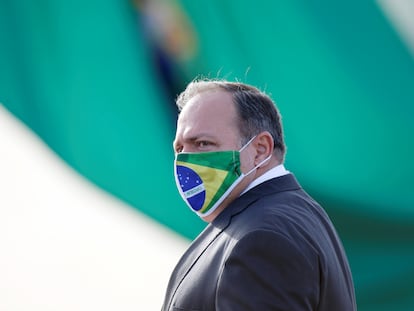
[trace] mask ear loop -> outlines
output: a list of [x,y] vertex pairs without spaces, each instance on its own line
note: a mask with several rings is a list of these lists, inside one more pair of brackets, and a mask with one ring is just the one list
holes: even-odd
[[239,151],[240,152],[242,152],[254,139],[258,136],[256,135],[255,135],[242,147],[241,148]]
[[248,176],[250,174],[255,170],[258,168],[271,158],[273,154],[271,153],[267,158],[262,161],[248,172],[245,174],[244,175],[244,176]]
[[[262,165],[272,157],[272,152],[267,158],[262,161],[248,172],[245,174],[242,175],[246,176],[250,174],[255,170],[261,166]],[[256,135],[255,135],[238,151],[241,152],[258,136]]]

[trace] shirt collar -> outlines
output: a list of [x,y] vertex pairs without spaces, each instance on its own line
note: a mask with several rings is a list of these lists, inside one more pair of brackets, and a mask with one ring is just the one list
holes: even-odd
[[262,175],[256,179],[251,182],[244,190],[240,195],[241,195],[248,191],[254,187],[270,179],[286,175],[290,173],[288,170],[286,170],[283,164],[280,164],[266,172]]

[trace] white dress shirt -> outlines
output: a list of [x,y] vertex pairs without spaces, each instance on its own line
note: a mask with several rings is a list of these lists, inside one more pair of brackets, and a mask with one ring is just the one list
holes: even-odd
[[270,179],[286,175],[290,173],[288,170],[286,170],[283,164],[279,164],[279,165],[271,169],[250,183],[246,188],[240,195],[241,195],[248,191],[254,187]]

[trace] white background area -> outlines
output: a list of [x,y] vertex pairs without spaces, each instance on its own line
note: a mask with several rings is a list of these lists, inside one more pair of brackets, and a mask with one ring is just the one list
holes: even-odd
[[414,12],[414,0],[376,0],[377,3],[382,10],[385,15],[394,27],[401,39],[413,56],[414,56],[414,20],[413,16]]
[[37,137],[0,105],[0,310],[5,311],[41,311],[54,310],[64,311],[119,310],[160,310],[170,273],[189,242],[141,214],[136,210],[97,188],[76,173],[59,158]]

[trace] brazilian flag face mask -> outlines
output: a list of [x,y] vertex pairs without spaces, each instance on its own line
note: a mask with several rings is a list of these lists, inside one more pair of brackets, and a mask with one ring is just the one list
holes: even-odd
[[265,159],[265,160],[246,174],[242,173],[240,167],[240,152],[256,137],[253,137],[249,142],[238,151],[233,150],[229,151],[206,152],[200,153],[177,153],[175,161],[175,180],[180,194],[191,210],[200,216],[207,216],[211,214],[240,182],[245,177],[270,158]]

